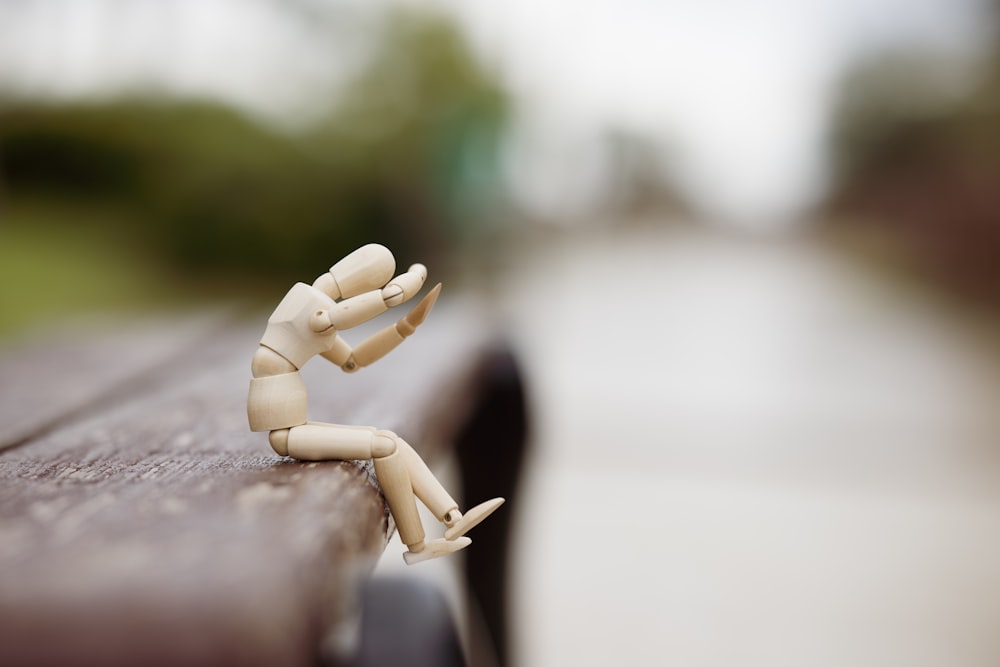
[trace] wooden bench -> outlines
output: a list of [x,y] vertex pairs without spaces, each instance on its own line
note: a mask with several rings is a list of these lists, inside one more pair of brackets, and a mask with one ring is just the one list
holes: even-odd
[[[369,464],[354,462],[301,463],[272,453],[265,434],[248,432],[245,407],[250,361],[267,314],[248,318],[230,314],[178,318],[88,330],[70,326],[6,349],[0,357],[0,632],[0,664],[81,664],[290,665],[347,660],[358,643],[363,587],[394,529]],[[417,334],[380,363],[349,376],[318,358],[304,368],[312,418],[391,429],[407,439],[430,462],[452,450],[458,455],[466,504],[501,494],[509,504],[470,534],[474,544],[464,551],[470,598],[481,607],[501,665],[506,661],[504,600],[509,524],[516,506],[515,485],[525,445],[524,397],[516,365],[473,311],[441,303]]]

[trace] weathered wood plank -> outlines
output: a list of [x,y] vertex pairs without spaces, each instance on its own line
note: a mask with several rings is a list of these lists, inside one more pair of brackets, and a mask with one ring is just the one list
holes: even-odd
[[0,421],[4,426],[0,436],[0,450],[23,443],[79,413],[97,408],[101,402],[115,399],[114,391],[126,391],[161,365],[168,362],[233,319],[234,310],[222,310],[180,317],[132,322],[91,322],[64,323],[60,328],[42,328],[6,347],[0,355]]
[[[368,467],[354,462],[305,464],[274,456],[262,435],[247,431],[245,405],[249,360],[260,334],[259,326],[234,326],[223,334],[207,336],[169,363],[162,363],[125,393],[109,388],[117,400],[102,402],[100,411],[78,411],[47,431],[0,454],[0,662],[7,664],[97,663],[104,664],[303,664],[313,662],[322,642],[351,637],[358,588],[384,547],[392,525]],[[475,324],[441,308],[421,332],[380,364],[349,377],[315,359],[305,372],[311,393],[311,418],[392,428],[426,454],[451,439],[476,397],[477,359],[484,349]]]

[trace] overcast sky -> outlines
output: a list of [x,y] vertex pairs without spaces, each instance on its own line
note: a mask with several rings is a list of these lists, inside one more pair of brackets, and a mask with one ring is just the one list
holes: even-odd
[[[510,173],[523,196],[542,210],[585,209],[601,171],[593,160],[593,134],[603,127],[623,127],[646,133],[667,147],[678,178],[700,202],[721,217],[739,218],[746,224],[766,224],[796,210],[819,191],[824,174],[823,141],[838,75],[856,56],[891,45],[916,44],[957,53],[982,41],[972,0],[525,0],[407,0],[407,4],[441,7],[454,14],[468,30],[483,58],[498,70],[518,101],[519,121],[510,153]],[[122,86],[160,87],[220,97],[273,117],[289,117],[308,109],[318,85],[344,76],[344,54],[365,24],[357,19],[389,0],[303,1],[334,28],[332,32],[313,31],[263,0],[0,0],[0,83],[27,93],[87,95]]]

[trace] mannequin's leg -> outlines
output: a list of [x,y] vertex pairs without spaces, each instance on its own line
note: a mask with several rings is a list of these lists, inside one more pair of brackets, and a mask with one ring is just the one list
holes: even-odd
[[397,450],[389,455],[374,459],[374,465],[377,477],[396,524],[402,542],[412,551],[419,551],[424,542],[425,534],[418,513],[411,484],[401,452]]
[[445,522],[449,513],[454,510],[458,510],[458,504],[450,495],[430,470],[423,460],[410,445],[401,438],[395,436],[396,445],[405,460],[414,493],[434,515],[440,521]]
[[373,459],[375,471],[401,539],[410,552],[405,555],[408,564],[451,553],[467,546],[471,541],[438,540],[425,544],[425,535],[416,506],[406,450],[412,451],[407,444],[404,450],[400,446],[403,441],[390,432],[362,426],[348,426],[315,422],[310,422],[303,425],[272,432],[270,439],[276,451],[300,460],[316,461],[327,460],[362,460]]
[[500,507],[504,503],[504,498],[495,498],[480,504],[463,513],[459,511],[457,502],[451,497],[433,474],[419,455],[407,443],[397,436],[396,440],[397,448],[404,453],[414,493],[432,512],[435,516],[447,526],[444,538],[453,540],[461,537]]

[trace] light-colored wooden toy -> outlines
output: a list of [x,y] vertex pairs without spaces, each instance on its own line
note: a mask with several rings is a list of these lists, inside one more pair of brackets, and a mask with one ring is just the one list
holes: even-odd
[[[306,461],[372,459],[375,472],[401,539],[407,547],[404,558],[408,565],[458,551],[472,542],[465,534],[499,507],[505,499],[491,499],[463,513],[414,449],[394,432],[374,428],[307,421],[307,389],[298,371],[313,356],[322,356],[349,374],[382,358],[410,336],[426,318],[441,291],[440,282],[404,317],[353,347],[338,334],[415,297],[426,279],[427,269],[419,263],[394,278],[395,258],[385,246],[369,243],[346,256],[311,284],[296,283],[272,313],[253,360],[247,410],[251,431],[269,431],[269,443],[278,454]],[[445,537],[427,542],[414,498],[419,498],[445,526]]]

